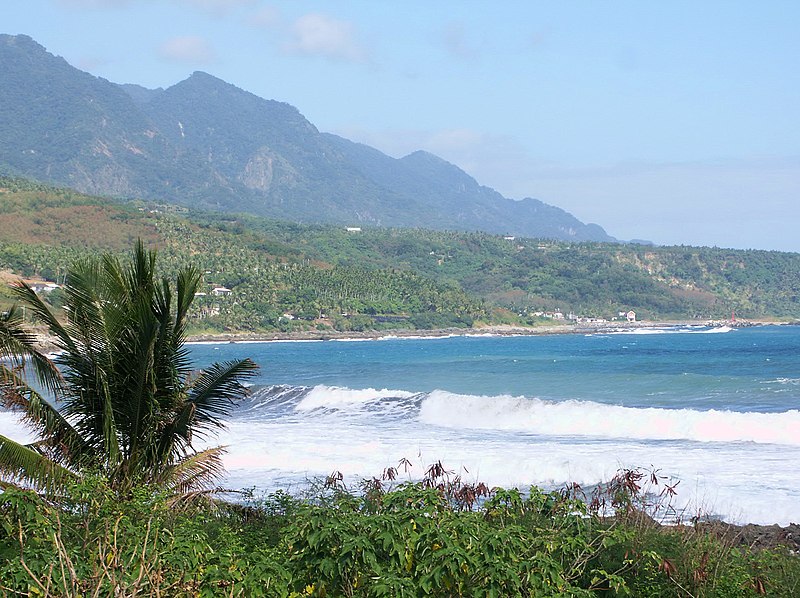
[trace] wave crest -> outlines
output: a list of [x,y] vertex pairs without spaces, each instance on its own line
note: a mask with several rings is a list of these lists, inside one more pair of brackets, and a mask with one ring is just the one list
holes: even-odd
[[800,446],[800,411],[794,410],[778,413],[747,413],[713,410],[703,411],[687,409],[637,408],[574,400],[554,402],[529,397],[460,395],[438,390],[431,393],[421,404],[420,420],[425,423],[442,427],[525,432],[538,435],[649,440],[687,440],[705,442],[753,442]]
[[327,409],[339,409],[379,402],[385,399],[405,399],[413,397],[415,393],[399,390],[382,389],[378,390],[371,388],[355,390],[348,388],[322,385],[318,385],[311,389],[296,406],[296,411],[309,411],[322,408]]

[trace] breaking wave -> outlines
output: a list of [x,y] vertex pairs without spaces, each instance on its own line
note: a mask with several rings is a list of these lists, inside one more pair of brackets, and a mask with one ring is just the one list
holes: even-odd
[[794,410],[778,413],[745,413],[732,411],[652,408],[637,408],[574,400],[556,402],[524,397],[459,395],[443,391],[434,391],[422,404],[420,418],[425,423],[448,427],[525,432],[539,435],[562,436],[578,436],[646,440],[687,440],[705,442],[753,442],[800,446],[800,411]]
[[385,389],[356,389],[322,385],[307,387],[281,385],[266,387],[257,391],[240,411],[244,417],[273,419],[282,416],[297,418],[338,417],[344,416],[370,419],[373,423],[400,418],[442,428],[523,433],[539,436],[597,438],[662,441],[673,440],[704,442],[747,442],[795,446],[800,446],[800,411],[792,410],[776,413],[632,407],[578,400],[552,401],[523,396],[482,396],[458,394],[440,390],[424,393]]

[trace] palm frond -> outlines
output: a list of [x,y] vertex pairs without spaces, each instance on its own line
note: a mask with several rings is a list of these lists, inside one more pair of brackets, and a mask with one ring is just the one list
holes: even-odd
[[112,394],[109,390],[107,382],[101,385],[103,389],[102,400],[102,429],[105,454],[108,462],[111,466],[115,466],[120,460],[120,450],[118,433],[114,409],[114,398]]
[[155,366],[154,350],[157,340],[159,325],[151,318],[137,319],[137,333],[125,350],[130,358],[118,364],[117,372],[118,382],[122,382],[122,387],[116,392],[126,397],[126,401],[118,401],[116,408],[118,416],[118,427],[129,439],[129,456],[138,453],[140,443],[148,445],[147,439],[153,437],[155,424],[152,417],[160,410],[155,397],[159,378],[154,370]]
[[172,492],[178,494],[184,494],[189,492],[211,488],[224,472],[222,456],[226,451],[225,447],[220,446],[193,453],[178,462],[164,469],[159,480]]
[[115,256],[106,254],[101,259],[102,261],[101,266],[103,274],[101,278],[103,293],[118,304],[124,304],[130,297],[130,289],[129,280],[124,271],[119,259]]
[[[100,468],[115,488],[125,489],[137,481],[159,482],[182,493],[206,487],[222,473],[221,448],[193,453],[192,438],[223,426],[223,419],[248,392],[241,382],[254,375],[258,367],[249,359],[212,365],[191,382],[191,362],[185,344],[186,318],[202,275],[194,266],[180,270],[174,287],[167,278],[156,279],[156,253],[137,242],[130,260],[124,263],[112,255],[76,262],[68,271],[64,287],[64,308],[68,318],[64,325],[28,286],[22,285],[14,292],[31,313],[45,324],[63,352],[53,362],[33,349],[33,339],[22,325],[18,313],[13,310],[0,321],[0,357],[14,355],[9,366],[0,362],[0,388],[8,403],[23,411],[26,423],[40,435],[40,441],[28,447],[4,444],[8,459],[8,477],[28,475],[20,468],[24,465],[36,473],[34,456],[51,457],[63,466],[79,471],[85,467]],[[61,409],[56,409],[26,382],[25,373],[17,368],[27,364],[59,398]]]
[[171,510],[184,512],[199,509],[204,513],[208,513],[221,514],[230,512],[234,512],[227,500],[218,498],[219,496],[228,497],[236,492],[226,488],[220,487],[198,490],[194,490],[181,494],[174,494],[166,499],[166,503]]
[[182,336],[184,328],[186,316],[193,300],[202,276],[199,269],[194,267],[190,267],[180,271],[177,278],[177,300],[174,330],[173,334]]
[[157,337],[154,348],[154,377],[160,382],[157,386],[157,397],[160,406],[165,409],[171,409],[176,397],[180,395],[190,370],[190,363],[182,334],[176,333],[172,308],[173,296],[167,280],[162,280],[160,284],[156,285],[151,307],[152,316],[158,323]]
[[30,486],[38,490],[52,491],[62,488],[76,477],[73,473],[45,456],[0,434],[0,475],[4,480],[12,483],[17,482]]
[[21,312],[17,306],[13,306],[4,314],[0,314],[0,358],[8,359],[12,364],[24,367],[28,359],[33,367],[33,372],[39,382],[49,391],[56,392],[63,382],[63,378],[53,361],[35,347],[37,340],[36,335],[30,332],[25,328]]
[[45,452],[52,458],[77,466],[86,459],[89,447],[80,435],[60,412],[15,372],[9,370],[5,375],[2,390],[3,405],[8,408],[19,412],[21,423],[27,427],[40,439],[37,445],[45,448],[38,452]]
[[185,402],[174,416],[160,432],[158,442],[154,448],[154,457],[158,463],[167,463],[176,450],[185,451],[191,444],[194,430],[193,423],[195,418],[196,406],[190,402]]
[[155,281],[156,259],[156,252],[147,250],[142,240],[138,239],[135,245],[133,257],[129,271],[130,273],[131,289],[147,286],[152,287]]
[[73,346],[73,341],[71,336],[58,320],[47,305],[41,299],[26,283],[20,281],[10,288],[15,297],[21,301],[26,308],[30,310],[35,318],[44,323],[50,334],[56,338],[56,345],[63,350],[67,350]]
[[241,360],[216,363],[204,370],[191,386],[187,400],[196,406],[195,424],[201,428],[222,427],[221,418],[230,415],[235,404],[247,395],[247,389],[240,381],[255,376],[259,366],[248,358]]

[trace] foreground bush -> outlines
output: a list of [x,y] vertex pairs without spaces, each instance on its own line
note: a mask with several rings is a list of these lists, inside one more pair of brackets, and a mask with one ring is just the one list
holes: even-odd
[[617,516],[609,519],[588,512],[592,506],[565,493],[545,493],[534,487],[528,494],[453,481],[442,470],[418,483],[405,483],[385,489],[381,480],[371,480],[358,493],[345,490],[335,479],[309,500],[278,493],[248,505],[203,501],[200,496],[181,504],[139,488],[121,498],[101,480],[88,480],[73,488],[56,503],[46,501],[33,492],[10,488],[0,495],[0,590],[4,596],[602,596],[797,596],[800,577],[800,559],[779,548],[756,552],[734,547],[731,541],[694,528],[661,527],[626,500],[614,499]]

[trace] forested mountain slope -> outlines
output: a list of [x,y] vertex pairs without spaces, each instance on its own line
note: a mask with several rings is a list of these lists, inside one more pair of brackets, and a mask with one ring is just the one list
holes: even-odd
[[26,36],[0,35],[0,72],[4,73],[0,93],[0,172],[65,185],[84,192],[121,197],[135,197],[225,212],[243,212],[291,221],[478,231],[575,240],[613,241],[600,226],[584,224],[565,211],[533,199],[515,201],[481,185],[457,167],[422,151],[398,160],[371,148],[320,132],[293,105],[261,98],[201,71],[168,88],[151,90],[132,84],[118,85],[74,68]]
[[[643,318],[728,318],[733,310],[742,318],[800,318],[800,254],[688,247],[663,247],[594,243],[571,243],[474,233],[402,229],[364,228],[356,233],[341,226],[293,224],[250,216],[232,216],[143,202],[121,203],[18,179],[0,178],[0,270],[57,281],[72,258],[98,250],[126,251],[139,236],[160,249],[167,269],[193,262],[205,272],[205,296],[197,298],[197,326],[213,330],[244,329],[348,328],[465,326],[480,321],[536,322],[535,312],[560,310],[578,315],[609,318],[632,308]],[[213,296],[213,288],[230,288],[231,295]]]

